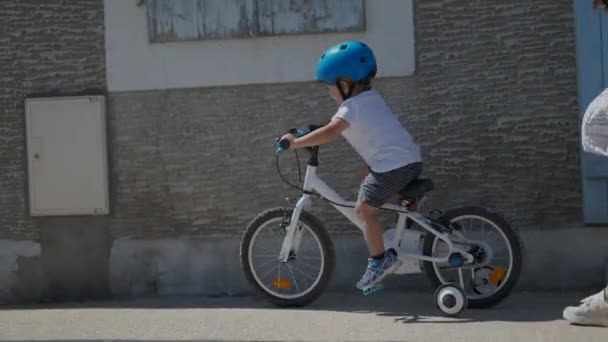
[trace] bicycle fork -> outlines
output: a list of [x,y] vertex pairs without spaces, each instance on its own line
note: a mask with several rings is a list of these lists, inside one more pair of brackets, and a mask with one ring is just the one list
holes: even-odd
[[282,244],[279,259],[280,262],[287,262],[292,251],[295,253],[298,250],[303,232],[303,227],[299,223],[299,218],[303,209],[307,208],[310,203],[309,195],[303,195],[298,201],[295,206],[288,226],[286,229],[286,234]]

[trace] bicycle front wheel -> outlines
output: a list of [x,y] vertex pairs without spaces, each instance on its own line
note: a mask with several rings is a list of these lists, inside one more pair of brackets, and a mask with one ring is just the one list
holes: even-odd
[[291,218],[292,210],[285,208],[274,208],[265,211],[256,216],[247,227],[241,242],[240,251],[241,265],[249,283],[272,303],[279,306],[305,306],[316,300],[327,286],[335,266],[335,253],[333,243],[327,231],[315,217],[306,211],[302,211],[296,228],[301,235],[300,243],[297,250],[291,251],[287,262],[280,262],[279,257],[280,250],[286,234],[287,222]]

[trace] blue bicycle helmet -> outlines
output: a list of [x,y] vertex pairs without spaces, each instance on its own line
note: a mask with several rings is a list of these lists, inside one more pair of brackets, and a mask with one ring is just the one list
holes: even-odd
[[317,63],[315,73],[315,79],[331,85],[336,84],[337,80],[341,78],[352,82],[356,82],[375,77],[377,70],[377,66],[375,57],[371,49],[365,43],[358,41],[344,41],[327,49],[320,57]]

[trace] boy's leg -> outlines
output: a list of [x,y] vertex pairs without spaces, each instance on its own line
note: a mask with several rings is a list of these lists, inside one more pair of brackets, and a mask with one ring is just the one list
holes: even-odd
[[383,229],[378,218],[378,210],[377,208],[367,204],[360,199],[357,204],[357,212],[361,220],[365,223],[368,248],[371,257],[368,260],[368,265],[364,274],[357,284],[357,288],[362,289],[368,286],[376,283],[381,280],[387,275],[393,272],[400,267],[401,262],[393,251],[385,253],[383,238]]
[[371,202],[375,205],[367,204],[361,197],[357,203],[356,209],[358,216],[365,225],[367,243],[370,256],[368,260],[368,265],[364,274],[357,284],[357,288],[362,289],[376,283],[381,280],[387,275],[393,272],[400,267],[401,263],[394,251],[385,253],[383,237],[383,229],[378,216],[378,207],[382,204]]
[[378,209],[365,203],[360,198],[357,202],[356,209],[358,217],[362,220],[366,227],[366,233],[368,249],[372,257],[379,256],[384,253],[384,246],[382,234],[383,233],[381,224],[378,218]]
[[380,280],[386,275],[391,273],[399,267],[401,263],[395,252],[385,253],[383,239],[383,229],[378,217],[378,209],[407,184],[418,176],[421,170],[421,163],[415,163],[405,167],[384,173],[380,173],[370,172],[365,178],[361,185],[359,193],[359,197],[356,208],[358,216],[366,227],[366,236],[368,244],[368,248],[371,256],[368,260],[368,266],[365,273],[357,285],[359,289],[375,283]]

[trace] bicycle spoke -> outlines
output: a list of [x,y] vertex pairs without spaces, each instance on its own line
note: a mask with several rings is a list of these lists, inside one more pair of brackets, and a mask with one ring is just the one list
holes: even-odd
[[[316,270],[316,267],[313,266],[302,262],[298,262],[297,265],[301,267],[304,270],[308,270],[315,273],[316,274],[320,271],[320,267],[319,270]],[[305,267],[302,267],[303,265]]]
[[489,240],[492,241],[496,241],[501,239],[501,236],[497,235],[495,230],[491,230],[491,231],[488,235]]
[[294,271],[294,277],[298,275],[295,273],[304,274],[304,277],[300,275],[299,277],[300,279],[300,283],[298,283],[306,289],[315,281],[316,277],[309,277],[300,270],[294,265],[292,265],[292,271]]
[[262,268],[267,265],[271,264],[276,261],[276,262],[280,262],[277,260],[270,260],[268,261],[267,261],[257,266],[256,268]]
[[[493,252],[494,255],[499,254],[501,253],[495,253],[500,251],[502,251],[500,252],[505,251],[509,252],[508,251],[508,248],[505,246],[501,246],[498,248],[493,248],[492,252]],[[506,253],[508,254],[510,253]]]
[[509,259],[511,258],[497,258],[493,260],[492,261],[491,265],[499,265],[505,267],[509,264]]
[[315,257],[307,256],[299,254],[298,254],[297,258],[299,259],[310,260],[321,260],[321,257]]
[[292,269],[294,272],[294,277],[296,276],[295,272],[296,273],[300,274],[300,276],[302,279],[300,284],[304,286],[304,288],[307,288],[315,281],[316,277],[310,276],[300,270],[294,265],[293,264]]
[[285,232],[285,230],[280,228],[280,226],[277,226],[276,229],[272,229],[271,227],[271,230],[274,234],[276,236],[279,238],[284,238]]
[[298,263],[300,265],[304,265],[308,267],[318,267],[317,265],[313,263],[313,264],[310,263],[303,260],[298,260],[297,264]]
[[298,284],[292,269],[290,265],[289,267],[289,263],[287,266],[289,270],[289,271],[291,274],[292,278],[294,281],[294,283],[296,287],[296,291],[299,292],[300,292]]
[[297,268],[295,264],[293,266],[293,270],[301,274],[302,274],[309,279],[315,280],[316,278],[317,277],[308,275],[302,271]]
[[262,258],[276,258],[278,261],[278,253],[276,254],[256,254],[252,256],[255,258],[259,257]]
[[468,234],[464,236],[468,239],[466,240],[470,239],[467,237],[471,235],[471,231],[475,231],[473,227],[473,219],[469,219],[469,229],[467,230]]
[[[262,280],[271,274],[272,274],[275,269],[276,268],[272,268],[267,272],[266,272],[262,275],[261,275],[258,277]],[[280,269],[280,265],[279,263],[279,267]]]
[[265,252],[268,252],[272,254],[272,253],[276,253],[276,251],[274,251],[268,248],[265,248],[258,246],[255,247],[258,248]]
[[490,228],[486,234],[485,233],[484,238],[486,238],[491,239],[491,238],[495,231],[494,229]]

